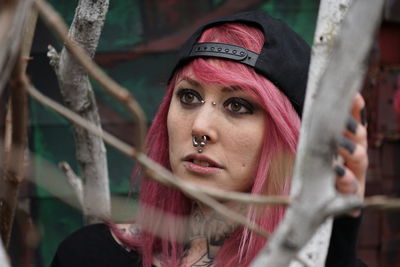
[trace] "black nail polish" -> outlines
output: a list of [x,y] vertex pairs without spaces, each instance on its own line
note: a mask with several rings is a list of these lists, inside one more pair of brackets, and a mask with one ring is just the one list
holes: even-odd
[[346,122],[346,126],[347,130],[348,130],[352,133],[355,134],[357,130],[358,125],[356,120],[351,116],[349,116]]
[[345,149],[351,154],[353,154],[355,150],[355,146],[356,147],[354,142],[353,141],[349,139],[344,136],[343,135],[339,142],[339,146],[343,147]]
[[339,165],[335,165],[334,167],[334,171],[338,177],[343,177],[345,173],[345,169],[341,166]]
[[360,113],[360,117],[361,123],[364,127],[367,123],[367,120],[366,107],[365,106],[361,109]]

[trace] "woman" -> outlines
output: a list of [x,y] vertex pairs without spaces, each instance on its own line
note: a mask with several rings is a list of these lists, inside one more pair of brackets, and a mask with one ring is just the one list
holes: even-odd
[[[182,48],[179,60],[172,74],[164,99],[149,131],[147,141],[148,155],[184,180],[208,187],[255,194],[274,195],[288,194],[298,138],[308,70],[310,51],[306,43],[283,23],[261,12],[247,12],[210,22],[195,32]],[[105,225],[89,226],[75,233],[62,243],[56,255],[52,266],[164,266],[247,266],[267,241],[258,235],[223,218],[205,206],[192,200],[179,191],[161,185],[145,177],[140,188],[140,210],[135,224],[111,226],[113,235]],[[338,148],[338,154],[344,158],[345,164],[333,167],[337,173],[336,186],[339,192],[363,196],[367,164],[365,127],[359,123],[364,102],[358,95],[354,101],[352,112],[354,119],[350,118],[342,147]],[[358,218],[357,212],[353,212],[350,218],[336,221],[326,266],[355,266],[354,247]],[[274,231],[285,213],[284,207],[249,208],[233,203],[223,203],[229,207],[242,213],[268,232]]]

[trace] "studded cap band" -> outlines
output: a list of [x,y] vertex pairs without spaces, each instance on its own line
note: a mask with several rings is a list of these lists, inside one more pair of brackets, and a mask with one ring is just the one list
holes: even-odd
[[194,45],[188,57],[215,57],[224,58],[240,62],[249,66],[254,67],[258,58],[258,54],[252,51],[246,49],[240,46],[233,45],[229,44],[212,42],[205,42],[203,43],[198,43]]

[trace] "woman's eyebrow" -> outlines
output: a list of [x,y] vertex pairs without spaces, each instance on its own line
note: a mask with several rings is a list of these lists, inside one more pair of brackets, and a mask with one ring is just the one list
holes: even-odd
[[197,81],[193,79],[186,76],[182,77],[179,81],[180,82],[185,81],[189,83],[191,85],[195,87],[201,87],[201,84]]
[[236,85],[222,88],[222,92],[229,92],[242,91],[242,88],[239,86],[234,86]]

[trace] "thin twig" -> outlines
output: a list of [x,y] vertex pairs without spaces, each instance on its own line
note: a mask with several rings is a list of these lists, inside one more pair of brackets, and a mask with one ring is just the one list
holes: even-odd
[[83,186],[82,179],[75,174],[75,173],[67,162],[60,162],[58,165],[61,170],[65,173],[68,182],[75,193],[80,204],[82,209],[84,204],[83,199]]
[[4,144],[4,148],[3,146],[4,151],[3,151],[5,155],[4,158],[8,158],[8,156],[7,156],[10,152],[12,148],[12,102],[10,98],[7,104],[7,111],[5,121]]
[[142,153],[139,153],[132,147],[106,132],[59,104],[45,96],[31,86],[27,90],[29,94],[44,105],[59,113],[60,114],[77,125],[104,139],[104,141],[129,157],[137,160],[148,172],[150,176],[160,183],[169,186],[173,186],[177,188],[214,209],[214,210],[223,215],[244,226],[266,238],[268,238],[269,234],[261,229],[252,222],[250,222],[244,217],[228,209],[223,205],[206,194],[206,188],[204,188],[200,191],[198,186],[195,186],[187,182],[184,182],[162,166],[154,162]]
[[[11,31],[7,26],[7,32],[8,36],[2,36],[3,46],[7,48],[6,55],[7,60],[0,64],[5,64],[0,79],[4,79],[0,84],[0,96],[2,89],[2,84],[8,81],[11,89],[11,94],[9,107],[7,115],[7,120],[5,138],[5,154],[3,155],[4,163],[2,176],[0,179],[0,188],[2,188],[0,198],[0,210],[1,218],[0,231],[2,239],[6,248],[8,247],[11,236],[12,228],[18,199],[19,187],[24,177],[25,163],[24,155],[27,141],[27,109],[26,88],[29,83],[25,73],[26,65],[26,60],[24,59],[29,51],[33,36],[34,27],[27,26],[26,15],[30,16],[34,16],[34,11],[30,10],[31,1],[12,1],[16,10],[6,10],[12,23]],[[11,70],[11,75],[9,78],[7,69]],[[0,13],[4,17],[3,9]],[[11,42],[7,46],[7,40]]]
[[63,41],[65,46],[74,57],[97,82],[108,92],[125,106],[129,112],[131,112],[137,119],[139,127],[139,141],[138,150],[143,151],[145,137],[147,130],[145,114],[131,94],[128,90],[121,86],[107,75],[90,57],[76,42],[68,37],[68,31],[67,27],[62,19],[54,9],[46,2],[42,0],[34,0],[34,3],[38,10],[41,16],[48,25],[48,26],[52,28]]
[[[126,143],[123,142],[114,136],[105,131],[100,129],[63,106],[45,96],[31,86],[28,91],[31,96],[44,105],[55,111],[75,124],[104,139],[106,143],[118,150],[130,158],[136,158],[138,154],[135,148]],[[247,204],[272,205],[289,205],[291,200],[286,196],[261,196],[215,189],[207,188],[189,183],[187,183],[191,190],[196,190],[217,199],[229,201],[234,201]],[[152,169],[159,166],[156,162],[146,162],[146,167]],[[170,185],[170,181],[161,176],[159,182],[165,185]]]
[[[198,199],[198,194],[203,194],[216,199],[234,201],[247,204],[270,205],[290,205],[290,199],[286,196],[260,196],[215,189],[206,188],[191,183],[185,182],[175,176],[167,170],[147,157],[143,154],[138,152],[131,146],[123,142],[114,136],[98,128],[66,108],[45,96],[32,87],[28,89],[29,94],[39,102],[57,112],[64,117],[72,122],[94,134],[104,139],[104,141],[130,158],[137,159],[139,163],[149,170],[149,174],[159,183],[169,186],[174,186]],[[364,204],[356,208],[377,209],[393,208],[400,209],[400,199],[387,199],[387,203],[380,198],[366,198]]]
[[365,199],[363,204],[362,207],[363,208],[367,210],[383,210],[400,209],[400,198],[389,198],[386,196],[376,195],[378,196],[372,196]]
[[26,146],[27,138],[26,123],[27,125],[27,102],[25,89],[28,84],[27,77],[23,71],[25,62],[19,54],[19,59],[15,65],[10,79],[11,95],[11,101],[9,113],[11,116],[11,123],[7,126],[11,128],[11,147],[6,149],[11,149],[5,156],[4,165],[4,176],[0,181],[0,186],[4,189],[1,196],[3,203],[0,207],[0,213],[2,216],[2,222],[0,226],[0,230],[5,246],[8,247],[9,242],[11,235],[12,228],[19,190],[19,186],[23,179],[24,175],[24,154]]
[[35,31],[37,22],[38,14],[38,10],[34,7],[32,7],[30,11],[29,18],[28,17],[25,23],[24,36],[24,37],[22,45],[22,55],[23,59],[22,72],[25,73],[28,64],[28,60],[25,59],[29,59],[30,53],[32,46]]

